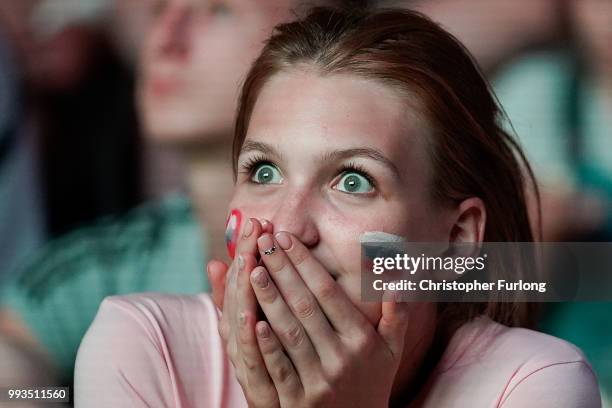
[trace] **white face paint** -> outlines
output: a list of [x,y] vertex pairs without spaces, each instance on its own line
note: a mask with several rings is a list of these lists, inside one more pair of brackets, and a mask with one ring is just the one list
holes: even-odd
[[398,253],[404,252],[405,248],[406,239],[400,236],[380,231],[366,231],[360,235],[360,243],[364,251],[365,258],[372,260],[377,257],[393,257]]
[[360,235],[360,244],[365,242],[370,243],[391,243],[406,242],[406,239],[400,236],[380,231],[367,231]]

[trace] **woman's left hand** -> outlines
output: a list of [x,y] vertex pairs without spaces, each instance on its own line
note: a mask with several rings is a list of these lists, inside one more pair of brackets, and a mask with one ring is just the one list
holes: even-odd
[[[284,407],[336,407],[345,406],[384,407],[388,406],[395,377],[402,355],[410,314],[408,305],[391,300],[383,302],[380,322],[375,328],[355,306],[334,279],[297,238],[286,232],[280,232],[274,237],[270,234],[264,234],[256,241],[265,266],[256,266],[251,273],[251,283],[258,301],[270,323],[261,321],[256,324],[256,339],[267,371],[277,391],[280,405]],[[256,392],[246,387],[245,394]]]

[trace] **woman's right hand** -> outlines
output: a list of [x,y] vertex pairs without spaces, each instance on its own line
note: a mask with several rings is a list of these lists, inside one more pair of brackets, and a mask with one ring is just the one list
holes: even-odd
[[221,311],[221,316],[218,327],[220,335],[224,343],[227,354],[234,367],[237,378],[243,388],[247,387],[258,391],[249,395],[249,406],[268,406],[269,401],[278,401],[278,395],[265,367],[255,336],[255,324],[257,320],[257,301],[250,282],[250,273],[257,265],[258,249],[257,240],[262,233],[272,233],[273,228],[270,222],[264,220],[260,223],[257,219],[251,218],[246,223],[236,249],[236,256],[229,268],[219,261],[211,261],[207,268],[209,276],[213,275],[211,281],[214,301]]

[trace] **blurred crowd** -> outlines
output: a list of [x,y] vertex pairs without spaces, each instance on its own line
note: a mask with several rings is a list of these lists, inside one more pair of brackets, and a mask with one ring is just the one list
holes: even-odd
[[[0,319],[0,386],[38,384],[70,384],[76,350],[103,297],[114,294],[149,291],[192,293],[207,290],[205,259],[226,257],[223,236],[232,181],[231,140],[238,86],[273,26],[318,1],[275,0],[0,0],[0,287],[2,291]],[[546,241],[612,241],[612,18],[611,0],[386,0],[378,4],[416,8],[444,26],[468,47],[488,78],[508,118],[506,125],[517,135],[538,178],[541,208],[533,201],[534,227]],[[584,350],[597,372],[604,395],[612,395],[612,329],[607,321],[612,304],[570,303],[545,307],[539,328],[576,344]]]

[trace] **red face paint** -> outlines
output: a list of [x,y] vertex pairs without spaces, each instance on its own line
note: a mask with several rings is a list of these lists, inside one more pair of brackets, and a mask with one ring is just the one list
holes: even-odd
[[237,245],[240,225],[242,216],[240,211],[236,209],[232,209],[226,223],[225,239],[228,252],[229,256],[234,259],[236,247]]

